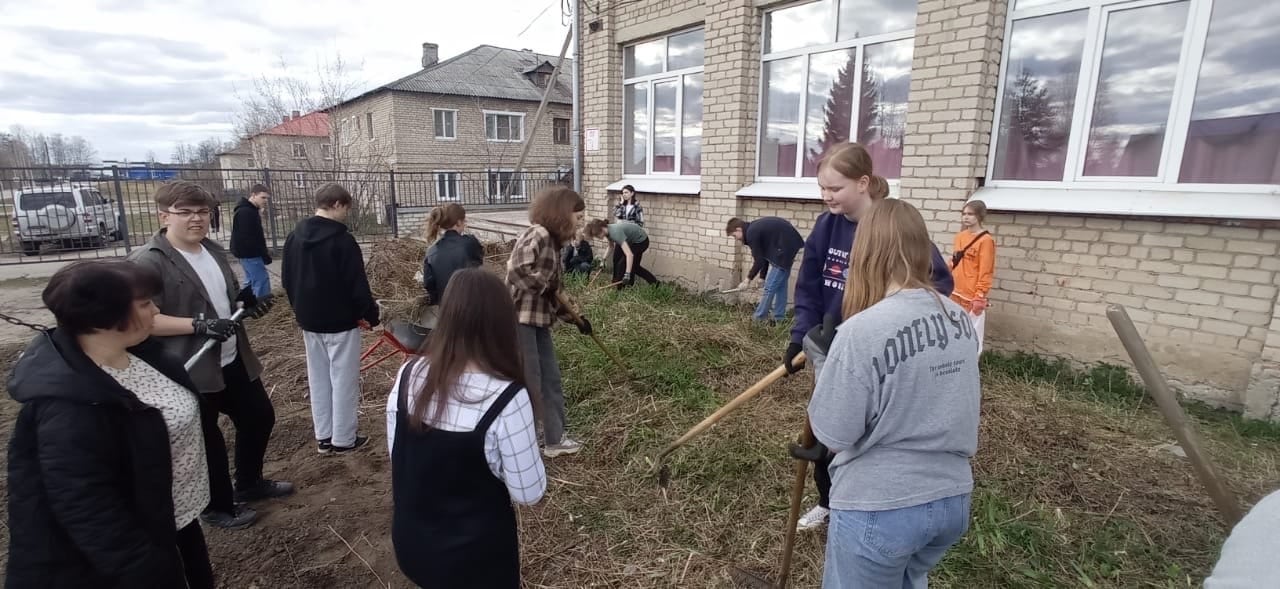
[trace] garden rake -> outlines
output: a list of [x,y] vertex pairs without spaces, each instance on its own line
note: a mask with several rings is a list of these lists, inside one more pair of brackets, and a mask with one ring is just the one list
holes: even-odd
[[[664,460],[676,449],[710,428],[734,410],[757,396],[774,383],[788,375],[788,371],[786,365],[781,365],[763,378],[710,415],[666,447],[655,459],[653,468],[658,474],[659,485],[663,487],[668,486],[670,475],[669,469]],[[805,362],[805,356],[802,352],[795,357],[794,362],[797,367]]]
[[[626,374],[631,374],[625,364],[617,354],[606,346],[593,331],[590,336],[597,345],[610,359],[616,366]],[[572,322],[576,325],[582,325],[582,318],[573,308],[563,294],[557,291],[556,295],[557,301],[561,307],[568,313]]]
[[[808,473],[809,460],[797,459],[791,492],[788,516],[786,523],[784,544],[778,583],[774,583],[762,576],[737,566],[731,566],[730,575],[737,586],[753,589],[786,589],[792,565],[800,508]],[[799,440],[799,447],[806,449],[812,449],[816,444],[807,416]]]

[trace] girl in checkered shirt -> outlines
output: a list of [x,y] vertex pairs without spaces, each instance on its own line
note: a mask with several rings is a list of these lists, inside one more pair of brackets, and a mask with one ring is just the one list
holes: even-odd
[[537,442],[534,403],[525,390],[517,343],[515,307],[501,280],[484,269],[463,269],[453,275],[444,293],[439,322],[426,343],[424,357],[403,365],[387,406],[388,443],[392,461],[394,511],[392,537],[397,560],[404,574],[417,585],[427,587],[520,587],[516,515],[512,503],[530,505],[539,502],[546,489],[546,477]]
[[536,194],[530,207],[529,218],[531,226],[517,238],[507,265],[506,280],[516,305],[518,338],[526,381],[538,397],[542,405],[541,422],[545,445],[542,453],[548,458],[577,453],[582,445],[565,434],[565,405],[560,372],[550,330],[558,319],[576,324],[582,334],[591,335],[591,323],[584,317],[574,317],[567,306],[573,303],[561,292],[563,268],[558,255],[564,245],[573,239],[584,218],[585,203],[579,194],[563,186],[552,186]]

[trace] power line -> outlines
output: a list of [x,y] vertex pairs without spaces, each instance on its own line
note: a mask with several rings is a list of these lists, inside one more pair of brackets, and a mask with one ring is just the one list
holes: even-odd
[[552,0],[549,4],[540,11],[524,28],[521,32],[516,35],[516,38],[520,38],[555,4],[556,0]]

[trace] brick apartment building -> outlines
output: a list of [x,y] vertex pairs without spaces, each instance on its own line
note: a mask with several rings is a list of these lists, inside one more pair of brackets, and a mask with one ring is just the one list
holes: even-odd
[[813,175],[826,146],[851,139],[867,145],[894,194],[919,206],[944,254],[949,254],[963,204],[972,197],[984,200],[994,212],[987,221],[997,239],[997,273],[987,330],[991,348],[1029,351],[1085,362],[1128,362],[1104,314],[1107,304],[1124,304],[1171,380],[1187,394],[1262,418],[1280,419],[1280,257],[1280,60],[1280,4],[1240,0],[716,0],[637,0],[602,4],[582,13],[584,188],[593,215],[605,215],[620,186],[633,183],[644,201],[656,271],[701,288],[723,287],[739,281],[747,253],[722,233],[728,217],[783,216],[806,232],[822,209]]
[[[337,152],[349,169],[428,173],[433,182],[410,182],[399,188],[403,202],[482,202],[510,187],[510,195],[522,200],[548,180],[551,173],[566,175],[572,170],[570,60],[566,59],[548,97],[548,109],[534,135],[534,117],[558,57],[484,45],[439,62],[437,44],[424,42],[420,70],[327,109],[331,119]],[[531,135],[535,138],[523,167],[527,174],[516,174],[514,168],[524,143]]]

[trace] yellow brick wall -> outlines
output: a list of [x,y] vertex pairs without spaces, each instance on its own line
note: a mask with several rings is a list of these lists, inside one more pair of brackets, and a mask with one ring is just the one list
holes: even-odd
[[[1230,224],[994,212],[987,223],[997,239],[997,272],[986,338],[994,349],[1029,351],[1086,363],[1101,361],[1129,364],[1104,314],[1108,304],[1124,304],[1169,378],[1185,393],[1265,418],[1280,419],[1280,257],[1280,229],[1241,227]],[[749,265],[749,256],[722,233],[725,219],[777,216],[791,220],[806,236],[823,207],[817,201],[736,198],[733,193],[754,181],[762,14],[753,0],[705,1],[706,23],[702,192],[700,196],[641,195],[654,245],[648,266],[701,287],[734,285]],[[994,112],[1008,0],[921,0],[919,4],[900,196],[919,208],[944,255],[950,255],[961,208],[985,175]],[[585,17],[602,23],[599,33],[584,32],[583,127],[601,129],[601,150],[585,153],[584,190],[593,217],[606,214],[615,196],[605,194],[605,186],[621,178],[622,76],[621,46],[613,39],[614,31],[682,11],[697,2],[632,1]]]

